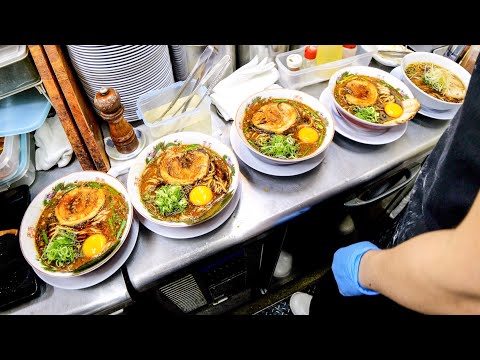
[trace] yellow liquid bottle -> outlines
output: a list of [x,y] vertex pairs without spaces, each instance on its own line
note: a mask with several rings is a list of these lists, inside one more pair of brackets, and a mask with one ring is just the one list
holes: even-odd
[[319,65],[330,62],[336,61],[342,59],[343,55],[343,49],[342,45],[317,45],[316,64]]

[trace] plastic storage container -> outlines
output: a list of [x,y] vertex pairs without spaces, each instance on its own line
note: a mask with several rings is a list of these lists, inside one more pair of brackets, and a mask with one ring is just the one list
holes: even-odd
[[374,53],[372,52],[363,53],[352,57],[314,66],[297,71],[290,71],[286,65],[286,58],[292,54],[298,54],[303,55],[305,46],[302,48],[287,52],[277,55],[275,59],[279,72],[279,81],[280,85],[286,88],[295,90],[309,85],[328,80],[339,69],[349,66],[368,66]]
[[29,55],[26,45],[0,45],[0,99],[7,97],[32,87],[40,85],[42,82],[41,78],[33,61]]
[[[139,118],[143,120],[145,124],[149,129],[153,137],[157,138],[172,133],[182,131],[195,131],[204,133],[210,135],[212,131],[210,106],[211,102],[209,95],[205,97],[199,107],[195,109],[191,109],[172,117],[165,116],[163,120],[157,120],[166,108],[173,100],[184,81],[180,81],[166,88],[152,90],[140,96],[137,100],[137,114]],[[193,81],[188,84],[179,100],[172,110],[176,110],[181,99],[189,95],[195,84]],[[206,88],[202,86],[189,104],[196,105],[200,99],[206,92]]]
[[18,167],[20,160],[20,152],[19,154],[20,146],[20,137],[17,135],[5,137],[4,142],[4,148],[0,155],[0,182],[4,179],[8,178],[15,173]]
[[38,129],[44,122],[50,110],[51,105],[48,99],[35,88],[31,88],[0,100],[0,136],[8,136],[26,133]]
[[19,150],[17,153],[19,157],[19,161],[14,173],[5,178],[0,180],[0,192],[8,190],[9,188],[13,188],[24,184],[30,186],[35,179],[35,168],[34,164],[31,159],[30,134],[23,134],[18,136],[19,140]]

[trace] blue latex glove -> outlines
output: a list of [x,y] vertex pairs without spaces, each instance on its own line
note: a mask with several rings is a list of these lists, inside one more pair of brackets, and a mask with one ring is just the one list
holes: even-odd
[[332,270],[340,293],[344,296],[371,295],[377,295],[379,293],[370,289],[365,288],[361,286],[358,279],[360,260],[364,253],[370,250],[380,250],[377,246],[372,243],[367,241],[363,241],[339,249],[335,252],[332,265]]

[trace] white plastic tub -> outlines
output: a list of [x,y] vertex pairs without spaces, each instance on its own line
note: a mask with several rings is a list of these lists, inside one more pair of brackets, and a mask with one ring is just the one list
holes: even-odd
[[[166,88],[152,90],[140,96],[137,100],[137,116],[142,119],[154,138],[158,138],[171,133],[182,131],[195,131],[204,133],[210,136],[212,131],[210,106],[211,102],[209,95],[205,97],[199,107],[195,109],[188,110],[183,113],[178,113],[173,117],[165,116],[162,120],[157,120],[163,111],[161,108],[171,103],[184,81],[180,81],[173,84]],[[206,92],[206,88],[202,86],[198,91],[196,96],[192,100],[191,104],[197,104],[200,99]],[[181,98],[189,95],[194,85],[194,81],[191,81],[184,91]],[[177,108],[176,104],[172,110]]]
[[290,89],[299,89],[312,84],[328,80],[337,71],[342,68],[355,65],[368,66],[374,53],[372,52],[368,52],[344,59],[307,68],[296,71],[292,71],[287,68],[286,59],[290,54],[298,54],[303,56],[305,47],[304,47],[277,55],[275,59],[280,75],[278,82],[284,87]]

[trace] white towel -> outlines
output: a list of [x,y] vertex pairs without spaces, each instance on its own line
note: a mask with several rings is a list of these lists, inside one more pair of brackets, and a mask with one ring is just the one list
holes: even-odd
[[34,134],[35,142],[38,147],[35,154],[36,170],[48,170],[58,163],[58,167],[64,167],[70,162],[73,152],[71,145],[59,120],[57,115],[46,119],[44,123]]
[[[212,102],[217,108],[225,120],[233,120],[239,107],[243,101],[251,95],[271,87],[279,79],[279,73],[273,62],[267,63],[267,58],[265,58],[259,63],[256,55],[251,61],[238,69],[229,76],[221,81],[213,88],[213,92],[210,97]],[[273,87],[281,87],[277,85]]]

